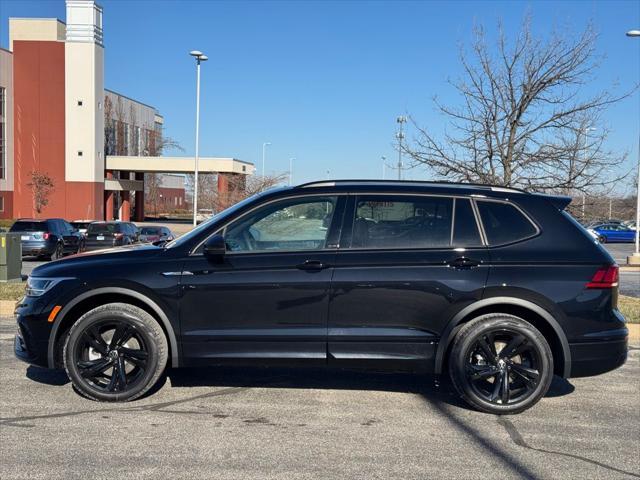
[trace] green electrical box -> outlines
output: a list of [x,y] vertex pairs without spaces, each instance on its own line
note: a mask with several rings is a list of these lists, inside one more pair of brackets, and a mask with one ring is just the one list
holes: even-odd
[[0,233],[0,281],[4,282],[13,281],[21,281],[22,263],[22,247],[20,234],[12,233]]

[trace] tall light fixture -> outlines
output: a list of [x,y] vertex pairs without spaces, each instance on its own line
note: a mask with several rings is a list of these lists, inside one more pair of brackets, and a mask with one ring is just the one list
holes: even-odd
[[[636,217],[635,251],[632,256],[627,257],[627,264],[632,265],[640,265],[640,136],[639,134],[638,149],[638,182],[636,196],[637,194]],[[640,30],[634,29],[625,33],[629,37],[640,37]]]
[[194,179],[193,217],[193,226],[197,226],[197,214],[198,192],[198,177],[199,155],[199,128],[200,106],[200,68],[201,62],[207,61],[209,58],[200,51],[194,50],[188,53],[196,59],[196,115],[195,138],[195,156]]
[[266,147],[271,145],[271,142],[264,142],[262,146],[262,176],[265,177],[265,172],[266,154]]

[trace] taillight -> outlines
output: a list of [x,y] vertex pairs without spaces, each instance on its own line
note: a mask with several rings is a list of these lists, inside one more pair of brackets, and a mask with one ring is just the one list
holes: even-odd
[[124,235],[123,233],[116,233],[115,232],[114,237],[116,240],[121,239],[125,236]]
[[613,288],[618,286],[619,274],[619,268],[616,264],[612,266],[599,268],[595,273],[589,283],[587,283],[586,288],[597,289],[602,289]]
[[43,234],[44,241],[45,240],[47,240],[51,237],[51,233],[47,232]]

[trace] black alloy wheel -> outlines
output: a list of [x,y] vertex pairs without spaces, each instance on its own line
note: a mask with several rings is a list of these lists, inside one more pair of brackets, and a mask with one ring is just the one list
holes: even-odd
[[64,348],[64,356],[65,368],[74,386],[82,393],[90,398],[103,401],[122,401],[131,400],[142,395],[155,384],[166,366],[168,349],[164,333],[158,323],[148,312],[132,305],[115,303],[101,306],[85,314],[72,326]]
[[450,373],[455,386],[467,402],[479,409],[487,412],[500,414],[517,413],[533,406],[548,390],[553,374],[553,358],[548,344],[540,332],[527,322],[512,315],[494,314],[481,317],[464,326],[455,339],[450,361]]
[[64,253],[64,249],[63,244],[59,242],[60,243],[57,243],[54,251],[52,255],[51,256],[51,260],[56,260],[62,258]]

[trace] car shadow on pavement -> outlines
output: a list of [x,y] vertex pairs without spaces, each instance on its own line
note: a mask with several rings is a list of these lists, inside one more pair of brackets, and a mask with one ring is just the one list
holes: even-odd
[[61,369],[51,369],[43,368],[31,365],[26,370],[26,377],[38,383],[55,386],[62,386],[70,383],[65,370]]

